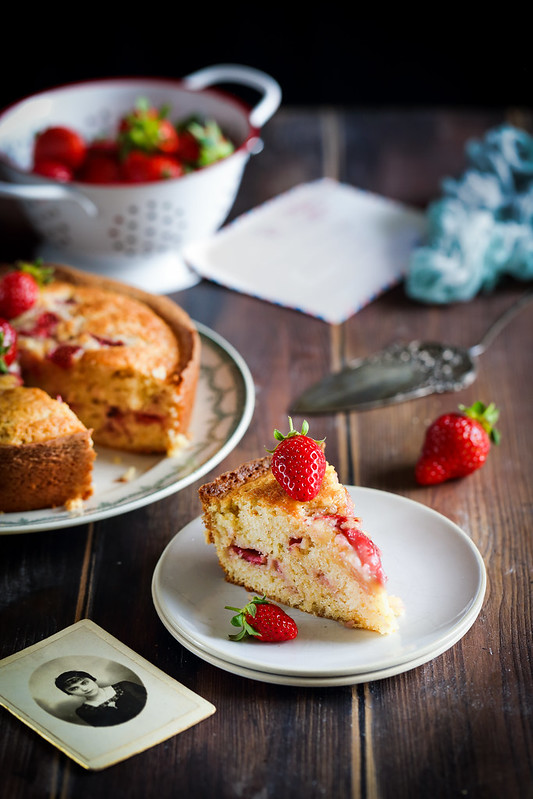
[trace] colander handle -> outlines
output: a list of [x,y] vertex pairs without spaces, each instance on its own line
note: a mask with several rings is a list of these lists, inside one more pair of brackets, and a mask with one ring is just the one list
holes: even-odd
[[255,89],[262,93],[263,97],[253,108],[249,116],[250,125],[260,129],[276,111],[280,105],[282,96],[280,87],[276,80],[267,74],[254,68],[231,64],[222,64],[207,67],[190,74],[182,79],[189,89],[200,90],[214,84],[223,82],[239,84]]
[[97,206],[87,197],[75,190],[67,186],[52,184],[38,184],[27,185],[7,183],[0,181],[0,196],[26,201],[29,200],[68,200],[77,202],[86,212],[89,216],[96,216],[98,212]]

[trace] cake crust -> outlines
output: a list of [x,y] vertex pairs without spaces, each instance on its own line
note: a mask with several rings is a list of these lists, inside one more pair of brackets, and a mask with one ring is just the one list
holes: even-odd
[[209,483],[200,486],[199,491],[199,495],[202,503],[213,497],[221,498],[238,487],[251,480],[261,476],[269,471],[271,460],[270,456],[266,456],[243,464],[234,470],[225,473],[219,476]]

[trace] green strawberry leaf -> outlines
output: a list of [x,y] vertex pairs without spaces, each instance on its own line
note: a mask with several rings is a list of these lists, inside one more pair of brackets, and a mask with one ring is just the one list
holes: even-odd
[[[277,442],[282,442],[287,439],[302,435],[307,436],[309,431],[309,423],[304,418],[302,425],[301,432],[294,429],[292,417],[288,416],[289,424],[289,432],[285,435],[277,429],[274,430],[273,435]],[[316,444],[322,445],[326,438],[320,440],[312,439]],[[276,450],[266,449],[271,454]]]
[[248,636],[259,637],[261,634],[255,630],[251,624],[247,621],[246,616],[250,616],[255,617],[258,604],[270,604],[265,595],[261,597],[254,596],[243,608],[238,608],[230,606],[225,606],[226,609],[236,612],[230,621],[233,626],[242,627],[239,633],[228,636],[230,640],[239,641]]
[[480,401],[476,401],[470,406],[459,405],[459,409],[467,416],[479,422],[489,436],[492,443],[499,444],[501,439],[501,435],[495,426],[500,414],[499,410],[493,402],[487,405]]
[[33,263],[22,261],[17,262],[16,267],[18,270],[29,274],[33,276],[40,287],[50,282],[53,278],[53,274],[54,272],[53,267],[43,267],[43,258],[38,258]]

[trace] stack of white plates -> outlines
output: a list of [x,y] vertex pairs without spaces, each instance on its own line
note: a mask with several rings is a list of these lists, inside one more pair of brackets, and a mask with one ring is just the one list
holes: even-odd
[[386,636],[365,630],[349,629],[338,623],[286,608],[298,625],[298,635],[294,640],[280,644],[267,644],[251,639],[233,643],[228,636],[237,630],[229,624],[233,613],[224,606],[243,607],[251,596],[243,589],[226,583],[213,546],[206,543],[201,518],[195,519],[176,535],[163,552],[153,575],[152,592],[155,608],[164,626],[183,646],[203,660],[226,671],[255,680],[283,685],[312,686],[348,685],[387,678],[417,667],[440,655],[460,640],[473,624],[481,609],[486,589],[486,572],[480,553],[466,533],[444,516],[421,504],[400,496],[370,488],[348,487],[366,530],[380,549],[389,593],[401,598],[405,609],[397,632]]

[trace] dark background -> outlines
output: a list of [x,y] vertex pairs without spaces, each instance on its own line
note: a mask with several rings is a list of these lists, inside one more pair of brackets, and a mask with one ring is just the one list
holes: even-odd
[[389,10],[379,8],[373,19],[334,3],[315,6],[290,4],[211,6],[198,3],[189,9],[177,6],[132,7],[76,6],[38,9],[27,7],[12,11],[10,24],[4,25],[0,61],[0,108],[36,91],[67,82],[108,76],[143,75],[178,78],[209,64],[232,62],[255,67],[272,75],[281,84],[284,105],[433,106],[466,106],[477,107],[532,106],[532,62],[528,23],[516,6],[508,5],[496,14],[483,7],[483,17],[467,24],[456,9],[431,6],[415,13],[401,9],[398,18],[391,17]]

